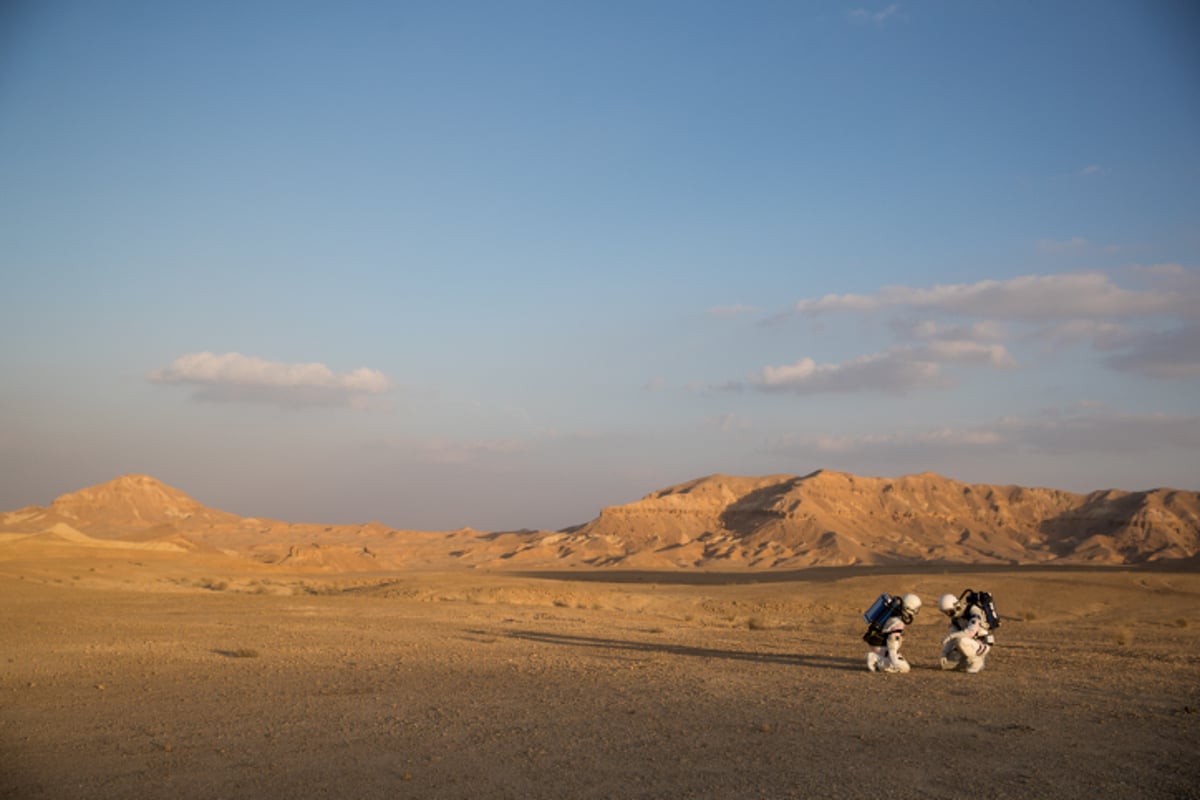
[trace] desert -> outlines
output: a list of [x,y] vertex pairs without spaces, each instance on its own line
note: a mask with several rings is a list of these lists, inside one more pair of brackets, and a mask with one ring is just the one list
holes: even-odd
[[[705,481],[649,497],[671,497],[676,527],[636,525],[644,550],[610,539],[571,551],[610,566],[574,563],[561,547],[575,532],[399,532],[372,525],[328,530],[239,518],[210,510],[147,476],[127,477],[6,515],[0,546],[0,596],[4,606],[0,796],[13,798],[652,797],[1194,797],[1200,795],[1200,627],[1195,610],[1200,588],[1194,557],[1160,558],[1096,565],[1059,546],[1062,558],[997,561],[854,559],[822,566],[750,567],[737,552],[758,552],[762,543],[720,547],[734,558],[679,567],[680,539],[694,540],[696,518],[736,521],[727,509],[778,480],[723,480],[725,500],[682,501]],[[987,588],[1004,616],[987,669],[976,675],[941,671],[936,660],[945,625],[935,598],[966,587]],[[903,643],[914,670],[904,676],[866,672],[862,609],[881,591],[918,593],[926,602]],[[1123,548],[1094,538],[1130,536],[1127,525],[1108,517],[1085,550],[1110,556]],[[1142,528],[1141,540],[1187,548],[1188,526],[1169,522],[1176,539]],[[1184,510],[1194,499],[1178,491],[1168,507]],[[961,485],[944,483],[937,493],[963,495]],[[702,523],[716,539],[731,528]]]
[[560,2],[0,0],[0,772],[0,800],[503,800],[1200,798],[1200,2]]

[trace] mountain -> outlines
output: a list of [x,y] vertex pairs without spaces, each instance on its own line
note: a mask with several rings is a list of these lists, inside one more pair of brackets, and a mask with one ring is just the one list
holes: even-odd
[[147,475],[129,474],[107,482],[58,497],[44,512],[47,518],[61,518],[74,527],[94,537],[109,538],[129,538],[148,531],[175,532],[188,532],[238,524],[242,519],[236,515],[207,508],[181,491],[166,485]]
[[217,551],[287,568],[336,572],[373,571],[419,567],[692,569],[764,569],[921,563],[1019,564],[1058,563],[1112,565],[1200,559],[1200,493],[1170,489],[1135,492],[1108,490],[1085,495],[1044,488],[967,484],[929,473],[888,479],[821,470],[805,476],[779,475],[756,477],[712,475],[653,492],[637,502],[604,508],[593,521],[564,531],[454,532],[402,531],[377,523],[327,526],[242,517],[203,506],[189,496],[146,475],[130,475],[59,497],[45,508],[33,506],[0,515],[0,542],[8,542],[61,541],[67,531],[75,544],[106,542],[149,544],[174,552]]
[[797,568],[806,566],[935,562],[1014,564],[1053,562],[1128,564],[1194,557],[1200,550],[1200,494],[1167,489],[1139,492],[1108,491],[1082,495],[1052,489],[965,484],[930,473],[885,479],[821,470],[805,476],[778,475],[756,478],[714,475],[659,490],[634,503],[604,509],[596,519],[574,530],[569,544],[580,549],[605,541],[609,554],[596,563],[619,564],[633,558],[645,562],[647,552],[658,553],[662,567],[737,566],[753,568]]
[[498,557],[476,547],[485,535],[468,529],[446,533],[396,530],[377,522],[343,525],[296,523],[238,515],[206,507],[183,492],[146,475],[130,474],[56,498],[48,507],[31,506],[0,514],[0,543],[24,547],[54,543],[109,550],[115,545],[142,551],[219,553],[251,559],[258,563],[311,571],[337,572],[376,571],[435,565],[468,565]]

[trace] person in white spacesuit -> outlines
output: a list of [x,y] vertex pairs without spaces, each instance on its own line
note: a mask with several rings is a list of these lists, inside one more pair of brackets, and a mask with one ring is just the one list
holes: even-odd
[[950,618],[950,628],[942,643],[940,664],[943,670],[957,670],[976,674],[984,668],[987,657],[995,642],[992,630],[1000,625],[990,593],[976,592],[968,589],[959,596],[945,594],[939,600],[939,609]]
[[[884,594],[872,607],[872,611],[880,607],[880,612],[872,614],[869,610],[867,615],[869,627],[863,638],[872,648],[866,656],[868,670],[874,672],[892,672],[907,673],[912,667],[900,652],[905,626],[912,623],[921,606],[920,598],[915,594],[910,593],[896,599]],[[880,604],[887,597],[890,602]]]

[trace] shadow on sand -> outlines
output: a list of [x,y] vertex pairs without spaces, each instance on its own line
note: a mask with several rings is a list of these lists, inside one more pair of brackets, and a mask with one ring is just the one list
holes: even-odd
[[240,648],[236,649],[214,649],[209,652],[227,658],[257,658],[259,655],[258,651],[248,648]]
[[1046,574],[1052,573],[1157,571],[1162,572],[1196,572],[1200,559],[1187,559],[1174,563],[1152,562],[1136,566],[1122,565],[1101,566],[1073,564],[966,564],[935,562],[871,565],[816,567],[782,570],[754,570],[726,571],[702,569],[694,570],[665,570],[575,569],[526,571],[510,573],[533,579],[622,584],[700,585],[713,586],[761,584],[789,582],[831,582],[849,578],[903,575]]
[[[719,649],[684,645],[560,634],[535,631],[507,631],[503,635],[513,638],[545,644],[589,648],[619,652],[658,653],[670,655],[714,659],[727,659],[766,664],[774,664],[849,671],[861,671],[863,667],[862,660],[854,658],[814,655],[771,653]],[[469,631],[481,635],[484,631]]]

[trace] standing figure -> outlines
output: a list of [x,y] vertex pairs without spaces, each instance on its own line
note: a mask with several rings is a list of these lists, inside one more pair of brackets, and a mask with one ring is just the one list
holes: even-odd
[[863,616],[868,623],[868,629],[863,638],[872,648],[867,655],[867,669],[873,672],[908,672],[911,666],[900,652],[905,625],[912,623],[921,606],[920,597],[911,593],[898,598],[886,593],[878,598]]
[[949,632],[943,640],[940,664],[943,670],[960,670],[970,673],[977,673],[983,669],[988,655],[995,641],[992,631],[1001,624],[990,593],[966,589],[958,598],[951,594],[944,594],[939,600],[939,609],[950,618]]

